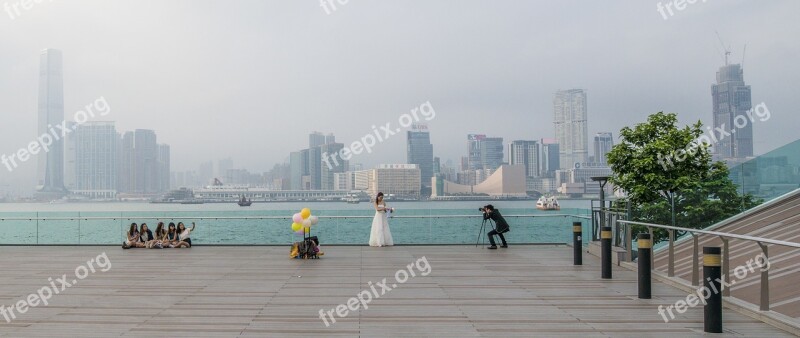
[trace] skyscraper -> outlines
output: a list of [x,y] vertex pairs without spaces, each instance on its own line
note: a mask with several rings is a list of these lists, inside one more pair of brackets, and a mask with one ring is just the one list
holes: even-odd
[[75,184],[74,193],[97,199],[114,199],[118,191],[118,167],[119,162],[118,155],[118,135],[113,122],[89,122],[77,126],[70,137],[74,140],[74,153],[75,163],[74,178]]
[[142,194],[152,194],[158,192],[158,184],[157,180],[158,176],[158,150],[156,133],[152,130],[138,129],[134,131],[134,175],[135,179],[133,187],[135,193]]
[[[752,157],[753,153],[753,141],[752,124],[747,123],[747,111],[752,108],[750,86],[746,85],[743,79],[743,71],[740,64],[726,65],[720,68],[716,75],[717,83],[712,85],[713,114],[713,126],[716,130],[735,131],[718,140],[714,147],[715,154],[721,159]],[[736,121],[744,120],[743,126]],[[738,117],[743,115],[744,119]]]
[[[321,180],[320,189],[325,190],[334,190],[335,184],[334,174],[346,172],[349,167],[349,162],[340,158],[336,155],[335,161],[330,159],[326,162],[322,160],[320,169],[321,175]],[[321,156],[328,154],[338,154],[344,147],[343,143],[328,143],[320,146]]]
[[170,187],[170,146],[165,144],[158,144],[158,154],[157,158],[158,170],[158,191],[161,192],[169,191]]
[[302,177],[306,175],[307,161],[306,155],[301,151],[297,151],[290,154],[290,181],[289,186],[291,190],[302,190]]
[[574,168],[576,163],[584,163],[588,161],[588,141],[587,118],[587,96],[585,91],[581,89],[572,89],[570,90],[563,90],[556,93],[554,101],[554,116],[555,134],[559,145],[560,153],[560,167],[564,169]]
[[[416,164],[420,170],[421,174],[421,183],[422,187],[431,188],[431,179],[434,170],[433,157],[433,147],[430,141],[430,134],[427,125],[421,124],[413,124],[411,130],[407,131],[407,164]],[[428,189],[422,189],[426,191]]]
[[490,170],[496,170],[503,163],[504,153],[503,138],[497,137],[487,137],[480,141],[480,159],[481,167],[477,169]]
[[[46,49],[40,53],[40,68],[38,102],[38,132],[36,136],[48,134],[52,136],[51,127],[56,131],[56,126],[61,125],[64,119],[62,57],[61,50]],[[51,193],[62,194],[66,192],[64,185],[64,141],[61,132],[56,132],[48,151],[43,151],[39,153],[37,161],[37,191],[44,193]]]
[[554,177],[555,171],[561,169],[560,164],[560,156],[559,145],[555,139],[541,139],[542,149],[542,170],[541,175],[549,177]]
[[525,168],[525,177],[540,177],[539,145],[537,141],[516,140],[509,144],[509,164],[514,165],[523,165]]
[[600,132],[595,135],[594,140],[594,162],[602,164],[607,164],[607,153],[610,152],[613,146],[613,137],[611,132]]
[[486,135],[480,134],[467,134],[468,142],[468,153],[466,167],[462,170],[471,170],[482,169],[481,156],[481,141],[486,138]]

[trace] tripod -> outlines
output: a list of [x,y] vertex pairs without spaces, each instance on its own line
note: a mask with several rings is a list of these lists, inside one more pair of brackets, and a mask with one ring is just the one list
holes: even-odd
[[478,237],[476,241],[476,248],[480,242],[481,246],[485,245],[485,229],[488,222],[494,231],[495,227],[494,222],[490,219],[484,219],[478,234]]

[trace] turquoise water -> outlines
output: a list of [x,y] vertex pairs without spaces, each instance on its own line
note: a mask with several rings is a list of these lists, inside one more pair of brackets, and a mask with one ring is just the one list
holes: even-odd
[[[288,244],[300,238],[290,231],[291,216],[304,207],[309,207],[313,214],[320,217],[320,223],[312,228],[312,235],[318,236],[323,244],[367,244],[374,214],[371,204],[318,203],[273,203],[255,204],[249,208],[242,208],[234,204],[213,204],[191,205],[128,203],[63,204],[0,204],[0,244],[120,244],[131,222],[146,222],[152,231],[160,220],[166,223],[182,221],[189,227],[193,221],[197,223],[196,231],[191,234],[194,244],[235,244],[275,245]],[[506,237],[510,243],[571,243],[571,226],[573,221],[583,221],[585,230],[584,239],[588,234],[588,220],[563,215],[588,215],[589,201],[562,201],[562,211],[539,211],[533,208],[534,201],[483,202],[405,202],[389,203],[398,210],[389,221],[395,244],[474,244],[478,238],[482,218],[476,208],[488,203],[494,204],[506,217],[512,229]]]

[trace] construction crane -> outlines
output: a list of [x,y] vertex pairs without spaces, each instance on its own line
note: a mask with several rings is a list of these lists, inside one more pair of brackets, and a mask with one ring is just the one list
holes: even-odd
[[730,48],[730,46],[726,47],[719,33],[715,29],[715,32],[723,49],[725,53],[724,54],[725,66],[729,65],[728,58],[728,57],[731,53]]

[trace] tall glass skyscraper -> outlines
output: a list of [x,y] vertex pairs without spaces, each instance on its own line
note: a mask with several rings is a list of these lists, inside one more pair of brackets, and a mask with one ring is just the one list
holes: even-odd
[[547,138],[541,140],[542,148],[542,173],[541,171],[542,176],[554,177],[555,171],[560,169],[560,156],[559,145],[555,139],[551,139]]
[[415,164],[419,167],[421,174],[421,187],[431,188],[432,183],[432,179],[434,169],[433,158],[433,147],[430,141],[430,134],[426,124],[416,124],[412,126],[412,130],[407,131],[407,164]]
[[712,85],[713,113],[713,130],[724,130],[731,133],[718,141],[714,146],[714,152],[719,158],[726,159],[753,157],[753,139],[752,126],[747,117],[747,111],[752,108],[750,86],[746,85],[743,79],[743,71],[739,63],[721,67],[716,76],[717,83]]
[[118,135],[113,122],[89,122],[77,127],[72,136],[75,146],[74,150],[75,164],[75,188],[74,193],[84,195],[92,198],[107,199],[112,199],[116,197],[118,180]]
[[480,142],[480,156],[482,167],[481,169],[487,170],[496,170],[503,163],[504,153],[503,138],[499,137],[487,137]]
[[563,90],[556,93],[554,101],[554,116],[555,134],[559,145],[560,155],[560,167],[563,169],[570,169],[575,167],[575,163],[584,163],[588,161],[588,139],[587,116],[587,96],[585,91],[581,89],[573,89],[569,90]]
[[595,135],[594,140],[594,155],[596,163],[607,164],[607,153],[610,152],[613,146],[613,137],[611,132],[600,132]]
[[[64,120],[62,55],[60,50],[46,49],[40,53],[40,69],[38,103],[38,136],[48,134],[54,138],[47,152],[43,151],[39,153],[37,161],[37,191],[45,193],[65,193],[64,180],[64,137],[56,126],[61,125]],[[56,131],[57,138],[51,132],[51,128]]]

